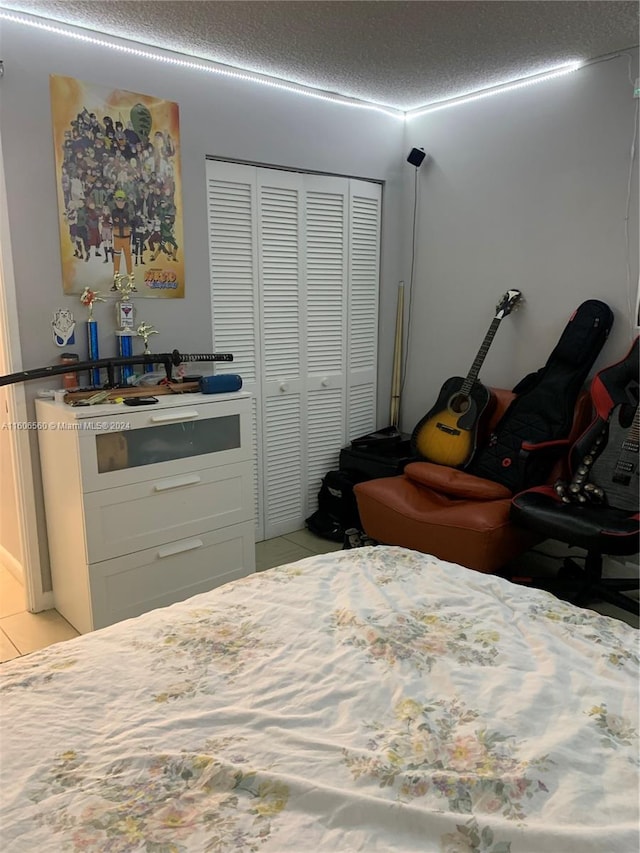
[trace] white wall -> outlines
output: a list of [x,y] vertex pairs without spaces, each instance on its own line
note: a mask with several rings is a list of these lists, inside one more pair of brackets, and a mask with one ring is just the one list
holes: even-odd
[[[84,315],[77,298],[62,296],[48,76],[53,73],[155,95],[179,102],[184,196],[186,299],[145,301],[145,318],[162,332],[156,341],[166,349],[207,350],[211,346],[205,186],[205,155],[384,180],[379,393],[379,426],[387,425],[397,282],[409,279],[414,168],[404,161],[410,148],[423,146],[431,156],[419,170],[420,195],[416,272],[412,304],[410,360],[404,398],[402,427],[409,431],[432,404],[446,377],[467,372],[491,320],[495,301],[510,286],[524,290],[525,308],[502,323],[480,376],[486,383],[510,387],[526,373],[544,363],[575,307],[592,296],[606,300],[616,312],[616,325],[598,363],[606,363],[623,354],[630,337],[624,231],[624,219],[634,108],[624,58],[592,65],[568,77],[425,116],[407,123],[378,114],[129,57],[13,24],[3,23],[1,53],[6,71],[0,82],[0,117],[24,369],[54,363],[59,353],[51,341],[50,321],[56,307],[71,307],[80,321]],[[631,204],[631,278],[634,291],[638,276],[637,159]],[[36,482],[44,588],[48,588],[44,519],[40,482]],[[115,351],[110,331],[98,307],[104,356]],[[33,470],[38,471],[37,445],[32,434]],[[26,385],[30,399],[44,382]]]
[[[153,344],[166,350],[210,351],[211,330],[204,158],[209,155],[386,181],[383,204],[381,399],[388,399],[394,321],[387,322],[388,306],[394,304],[397,280],[401,278],[399,242],[402,208],[400,201],[404,130],[402,121],[384,114],[316,100],[250,83],[179,69],[5,22],[2,26],[2,54],[5,74],[0,83],[0,128],[5,165],[9,215],[24,369],[56,363],[60,351],[53,345],[50,324],[55,308],[70,307],[79,322],[87,315],[77,298],[62,295],[48,75],[52,73],[169,99],[179,103],[184,201],[186,299],[182,300],[144,300],[144,318],[161,332]],[[102,331],[101,356],[115,354],[113,329],[99,305],[95,313]],[[36,483],[41,544],[46,540],[40,482]],[[26,388],[30,399],[45,382],[30,382]],[[35,434],[32,443],[34,469],[38,470]],[[45,553],[43,583],[49,588]],[[59,378],[48,383],[59,388]],[[87,349],[76,347],[82,358]]]
[[[407,149],[423,146],[431,157],[419,169],[420,191],[415,287],[413,299],[411,351],[403,409],[403,427],[408,431],[431,408],[446,377],[467,374],[489,326],[497,300],[508,288],[521,288],[527,301],[521,309],[502,322],[479,377],[487,384],[510,388],[528,372],[544,365],[574,309],[586,299],[598,298],[608,303],[615,313],[615,325],[595,367],[610,363],[624,354],[633,336],[630,312],[638,281],[638,158],[633,165],[630,224],[631,295],[628,291],[624,223],[635,108],[626,57],[589,65],[565,77],[425,115],[407,122]],[[405,206],[409,210],[412,193],[412,175],[405,176]],[[631,79],[637,77],[638,50],[632,53]]]

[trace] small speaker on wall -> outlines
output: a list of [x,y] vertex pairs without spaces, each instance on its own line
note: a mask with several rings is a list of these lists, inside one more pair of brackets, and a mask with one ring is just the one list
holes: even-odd
[[423,149],[412,148],[407,158],[407,161],[414,166],[419,167],[423,161],[426,155]]

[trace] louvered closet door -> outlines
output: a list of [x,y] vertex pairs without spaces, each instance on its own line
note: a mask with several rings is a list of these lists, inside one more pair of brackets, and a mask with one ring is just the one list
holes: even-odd
[[254,495],[257,542],[264,538],[263,502],[261,498],[262,480],[262,432],[260,404],[261,392],[259,365],[260,315],[259,307],[256,190],[255,167],[207,161],[207,187],[213,346],[215,352],[231,352],[234,356],[234,362],[216,364],[216,373],[236,373],[242,376],[244,389],[252,393],[252,414],[251,421],[254,467]]
[[317,497],[323,475],[338,467],[339,452],[345,443],[346,408],[345,403],[347,350],[346,346],[349,191],[348,179],[311,176],[305,177],[305,258],[304,279],[306,295],[305,341],[307,370],[306,415],[307,484],[304,512],[306,517],[317,509]]
[[266,169],[257,169],[258,228],[260,284],[262,311],[262,408],[264,469],[263,479],[265,538],[271,538],[304,527],[304,488],[307,462],[304,421],[304,375],[303,320],[305,313],[301,236],[304,227],[302,182],[299,175]]
[[348,277],[349,285],[347,341],[348,367],[346,398],[346,410],[347,414],[346,437],[348,441],[373,431],[376,425],[377,363],[378,311],[380,264],[381,206],[381,186],[369,182],[350,180],[349,197],[349,262]]
[[235,361],[216,370],[241,373],[245,388],[253,393],[257,540],[279,536],[304,527],[305,518],[315,510],[322,476],[338,466],[340,449],[352,438],[374,430],[376,423],[376,375],[381,187],[366,182],[209,161],[207,169],[214,350],[233,352]]

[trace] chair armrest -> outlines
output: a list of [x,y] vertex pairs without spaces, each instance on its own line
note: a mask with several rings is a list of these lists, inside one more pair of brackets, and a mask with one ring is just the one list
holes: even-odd
[[569,439],[560,439],[556,440],[536,443],[522,442],[521,449],[527,452],[542,452],[559,453],[566,449],[568,449],[571,443]]
[[559,479],[565,479],[569,476],[568,455],[573,443],[570,437],[568,438],[534,444],[523,442],[521,450],[522,454],[532,454],[532,459],[548,466],[549,472],[543,482],[550,484]]
[[460,470],[427,462],[415,462],[407,465],[404,470],[404,475],[414,482],[427,487],[439,493],[452,497],[464,498],[481,501],[498,500],[512,497],[512,492],[504,485],[472,475]]

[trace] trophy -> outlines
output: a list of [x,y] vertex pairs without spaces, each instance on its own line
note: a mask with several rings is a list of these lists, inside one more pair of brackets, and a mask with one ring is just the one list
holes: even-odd
[[122,295],[122,299],[116,302],[116,308],[117,322],[119,330],[133,329],[134,323],[134,307],[129,298],[131,292],[138,292],[135,286],[133,274],[126,275],[114,274],[114,285],[112,289],[116,290]]
[[[115,332],[118,342],[118,352],[120,356],[127,357],[133,356],[133,347],[132,342],[134,322],[134,306],[129,297],[131,292],[136,290],[133,274],[123,275],[116,273],[114,277],[114,288],[122,295],[122,299],[116,302],[116,314],[119,328]],[[120,374],[121,384],[126,385],[135,372],[132,365],[122,365]]]
[[[89,313],[87,323],[88,353],[90,361],[99,359],[98,332],[97,323],[93,316],[93,307],[96,302],[105,302],[106,300],[101,296],[99,291],[95,291],[88,287],[85,287],[80,297],[81,303],[89,309]],[[89,372],[89,385],[95,387],[100,387],[101,383],[100,378],[100,369],[96,368]]]
[[[136,334],[143,339],[144,345],[144,355],[151,355],[148,344],[148,339],[150,335],[158,333],[151,324],[149,324],[142,322],[136,330]],[[150,363],[144,365],[144,372],[153,372],[154,365]]]

